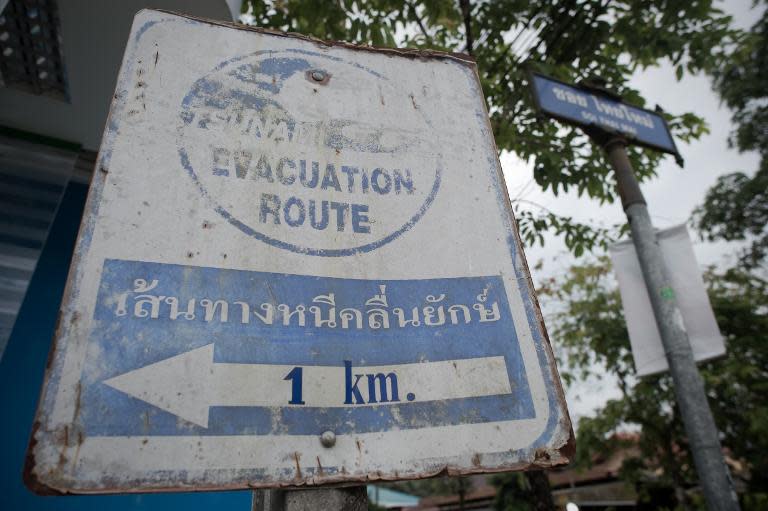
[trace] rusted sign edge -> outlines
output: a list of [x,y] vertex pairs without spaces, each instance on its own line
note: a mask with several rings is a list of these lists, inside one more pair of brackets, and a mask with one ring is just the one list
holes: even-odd
[[[527,293],[532,302],[533,310],[542,338],[542,343],[548,363],[546,368],[542,368],[543,372],[549,369],[551,380],[559,408],[565,413],[559,420],[559,425],[568,427],[568,439],[552,453],[547,450],[537,450],[534,462],[528,465],[529,467],[550,468],[556,465],[566,465],[574,458],[576,448],[574,432],[553,350],[534,285],[518,228],[516,219],[509,195],[500,160],[498,156],[499,152],[490,122],[490,118],[486,101],[482,89],[482,84],[477,66],[473,65],[474,79],[481,95],[481,101],[484,113],[483,121],[490,135],[490,141],[496,156],[496,164],[497,176],[501,188],[506,192],[502,194],[504,204],[512,223],[512,231],[517,255],[525,273],[525,285],[527,289]],[[547,459],[553,455],[557,458],[565,461],[541,464],[539,460],[540,456]]]
[[[79,320],[77,312],[70,312],[71,304],[75,299],[75,284],[80,279],[77,275],[86,242],[84,234],[92,232],[101,200],[101,196],[109,172],[107,166],[112,147],[112,141],[105,145],[104,142],[113,130],[110,124],[114,117],[116,109],[124,98],[119,94],[120,86],[119,78],[122,74],[125,61],[121,59],[121,64],[117,74],[118,79],[110,104],[100,144],[75,242],[53,334],[46,362],[43,379],[39,393],[23,466],[22,479],[27,488],[41,496],[74,494],[68,490],[49,485],[39,479],[34,470],[36,463],[35,451],[38,443],[36,436],[42,425],[41,421],[47,418],[44,401],[51,377],[54,363],[59,350],[59,341],[66,322],[74,324]],[[64,437],[64,448],[68,447],[68,437]],[[79,415],[79,398],[76,409]],[[81,386],[78,381],[78,391]]]
[[171,10],[161,9],[146,9],[152,11],[170,14],[199,22],[243,31],[247,31],[282,37],[297,39],[309,42],[321,47],[339,47],[353,50],[400,56],[417,59],[427,59],[431,58],[448,59],[471,65],[476,68],[476,59],[472,56],[465,53],[440,51],[439,50],[408,48],[395,48],[353,43],[342,41],[330,41],[294,32],[287,32],[275,29],[242,24],[242,23],[222,21],[199,17]]
[[[35,493],[42,495],[57,495],[137,493],[165,493],[183,491],[224,491],[244,489],[338,486],[380,481],[413,480],[444,476],[452,476],[519,471],[533,468],[544,469],[569,464],[575,452],[574,434],[553,352],[530,274],[519,233],[515,227],[515,219],[498,156],[495,158],[495,170],[506,210],[512,223],[511,232],[517,261],[513,261],[513,268],[525,270],[525,285],[537,323],[548,367],[541,367],[542,373],[550,380],[560,413],[554,431],[568,429],[567,437],[557,446],[550,449],[523,448],[531,455],[521,461],[483,466],[481,453],[476,453],[472,460],[474,467],[463,468],[448,464],[433,470],[401,474],[397,471],[354,476],[343,472],[333,476],[315,475],[301,477],[301,467],[297,466],[296,477],[291,481],[238,482],[225,485],[215,485],[193,482],[173,487],[152,486],[142,479],[140,488],[122,486],[96,489],[49,484],[34,474],[36,434],[42,427],[41,420],[47,419],[43,401],[52,373],[51,369],[58,354],[60,335],[64,329],[78,321],[77,313],[71,311],[71,303],[75,300],[80,261],[89,244],[85,235],[92,231],[101,201],[101,195],[107,179],[114,133],[111,124],[125,98],[120,94],[121,84],[118,80],[111,104],[94,173],[98,176],[90,187],[79,229],[53,340],[50,348],[42,387],[25,459],[23,477],[26,486]],[[276,36],[294,38],[324,47],[335,47],[417,59],[446,59],[471,68],[484,114],[483,124],[489,134],[490,143],[497,156],[498,150],[492,130],[475,60],[467,55],[439,51],[383,48],[340,42],[330,42],[303,35],[206,19],[166,10],[146,9],[213,25]],[[71,433],[64,429],[62,442],[65,449],[72,445],[70,439]],[[126,60],[122,60],[118,77],[122,76]]]
[[[25,479],[26,486],[35,493],[42,496],[110,495],[117,494],[139,494],[148,493],[155,494],[185,492],[200,492],[269,489],[300,489],[345,487],[371,483],[420,480],[441,477],[452,477],[485,474],[492,474],[521,471],[532,468],[539,469],[549,469],[567,464],[571,460],[561,455],[566,447],[552,453],[547,450],[537,450],[534,463],[520,462],[485,468],[479,463],[480,455],[476,455],[479,464],[473,468],[463,469],[448,465],[437,469],[414,474],[400,475],[396,470],[391,474],[378,473],[365,476],[349,476],[344,474],[337,476],[313,476],[305,479],[299,478],[289,482],[267,481],[263,482],[235,483],[227,485],[208,485],[192,483],[173,487],[165,486],[152,487],[142,480],[143,487],[132,486],[128,487],[96,489],[73,489],[50,486],[40,481],[33,474],[31,480]],[[566,446],[574,444],[570,442]],[[25,476],[27,471],[25,466]]]
[[[73,277],[77,271],[83,252],[78,248],[82,241],[81,236],[87,229],[87,225],[98,206],[102,189],[106,180],[106,170],[99,166],[102,158],[101,150],[94,169],[102,168],[102,172],[93,172],[94,176],[90,184],[79,228],[75,246],[69,267],[67,280],[62,295],[62,299],[49,349],[45,367],[43,381],[38,396],[38,400],[26,450],[22,476],[25,485],[37,495],[64,495],[70,493],[64,490],[50,486],[39,480],[33,469],[35,465],[35,451],[38,441],[35,434],[42,428],[41,420],[47,416],[44,407],[44,399],[52,373],[52,367],[58,351],[60,335],[64,327],[64,322],[76,323],[79,319],[77,313],[68,314],[74,295],[72,288],[76,279]],[[65,450],[69,445],[69,433],[65,428],[63,441]],[[117,98],[113,98],[108,119],[111,114],[114,103]],[[76,402],[76,416],[79,412],[79,398]],[[81,435],[78,440],[81,444],[83,440]],[[64,452],[60,455],[65,462]],[[95,184],[94,179],[101,179]],[[78,391],[81,386],[78,381]],[[109,130],[108,126],[105,131]]]

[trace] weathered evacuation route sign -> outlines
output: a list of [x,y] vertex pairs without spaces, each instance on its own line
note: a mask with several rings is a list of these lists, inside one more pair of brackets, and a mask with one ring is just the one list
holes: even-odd
[[30,448],[27,481],[37,491],[87,493],[242,488],[426,477],[434,474],[487,472],[566,463],[572,449],[572,432],[558,378],[511,213],[474,64],[459,56],[323,44],[309,39],[208,22],[157,11],[143,11],[135,18],[94,178]]
[[637,107],[598,93],[583,87],[576,86],[536,73],[531,73],[532,91],[538,109],[549,116],[582,127],[594,126],[609,133],[621,134],[636,144],[675,155],[680,163],[682,160],[665,120],[659,113]]

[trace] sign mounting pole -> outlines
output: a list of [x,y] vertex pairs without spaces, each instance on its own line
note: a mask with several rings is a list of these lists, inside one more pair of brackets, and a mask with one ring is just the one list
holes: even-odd
[[698,371],[680,310],[670,283],[671,279],[653,228],[645,199],[641,191],[626,151],[627,140],[622,137],[611,137],[603,146],[616,178],[620,198],[629,223],[634,243],[674,383],[675,394],[681,413],[696,468],[709,509],[716,511],[739,511],[739,504],[723,456],[717,429],[707,400],[703,381]]
[[350,487],[338,488],[294,490],[257,490],[253,491],[252,511],[313,511],[319,509],[333,511],[364,511],[368,509],[367,491],[365,485],[359,485]]
[[619,195],[626,214],[644,279],[673,379],[675,393],[689,440],[696,468],[708,507],[713,511],[739,511],[739,504],[723,456],[716,426],[708,404],[702,378],[697,369],[683,319],[671,284],[670,273],[664,260],[648,211],[647,205],[640,189],[626,151],[627,144],[631,143],[674,155],[680,167],[683,162],[664,118],[660,113],[647,110],[622,102],[621,97],[606,89],[602,80],[598,79],[576,86],[536,73],[530,73],[530,82],[536,107],[547,116],[579,127],[605,150],[609,162],[615,173]]

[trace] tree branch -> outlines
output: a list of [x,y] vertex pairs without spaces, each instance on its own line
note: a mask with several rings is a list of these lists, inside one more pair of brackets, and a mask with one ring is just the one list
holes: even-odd
[[410,9],[417,24],[417,25],[424,36],[427,40],[427,41],[431,41],[431,37],[428,33],[423,23],[422,19],[417,12],[416,7],[412,2],[407,2],[406,4]]
[[466,46],[465,50],[469,55],[473,55],[473,49],[474,43],[473,36],[471,28],[471,9],[470,0],[459,0],[459,3],[462,13],[465,31],[466,41]]

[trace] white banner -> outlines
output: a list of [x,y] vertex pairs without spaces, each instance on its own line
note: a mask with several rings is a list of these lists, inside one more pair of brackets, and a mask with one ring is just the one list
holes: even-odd
[[[657,232],[659,244],[671,275],[671,282],[696,361],[708,360],[725,354],[725,345],[714,316],[700,271],[685,224]],[[618,282],[635,364],[638,376],[645,376],[668,370],[668,365],[637,256],[632,242],[628,240],[613,245],[609,250]]]

